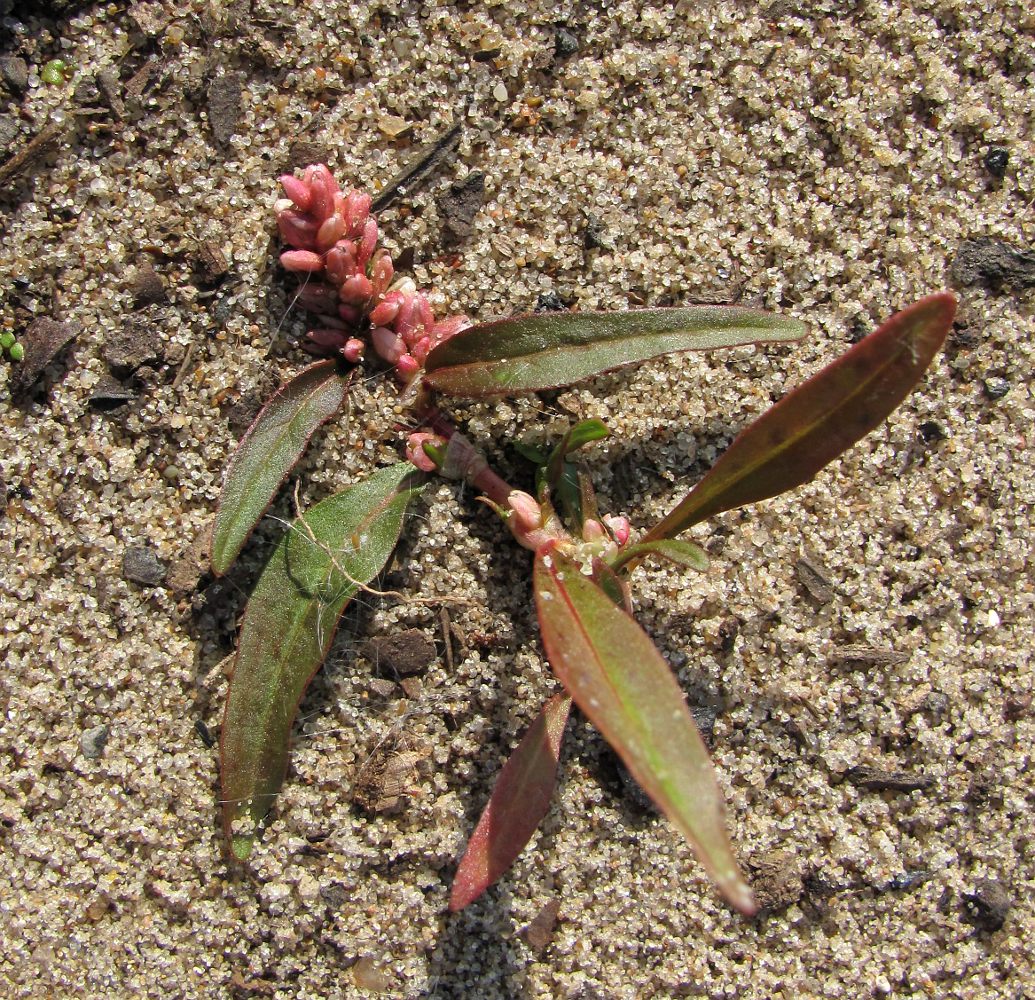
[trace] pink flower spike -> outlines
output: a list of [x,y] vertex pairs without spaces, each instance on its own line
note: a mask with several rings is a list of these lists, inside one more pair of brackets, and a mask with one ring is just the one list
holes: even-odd
[[584,541],[589,542],[597,541],[609,537],[600,521],[588,517],[582,524],[582,537]]
[[352,190],[346,195],[343,215],[346,223],[348,235],[355,238],[362,235],[369,213],[372,200],[371,196],[356,190]]
[[307,250],[300,249],[285,252],[280,255],[280,262],[286,270],[297,273],[316,273],[323,270],[323,262],[319,254]]
[[361,243],[357,252],[357,264],[361,267],[365,267],[367,263],[370,259],[376,246],[378,235],[378,228],[376,220],[372,217],[368,217],[364,225]]
[[303,181],[290,174],[280,176],[279,181],[287,196],[294,204],[300,212],[305,212],[309,209],[311,202],[311,194],[308,185]]
[[376,327],[370,334],[371,342],[377,354],[390,364],[394,366],[405,352],[405,346],[401,338],[391,329],[384,327]]
[[396,363],[396,374],[401,382],[407,385],[420,370],[420,365],[416,358],[410,353],[403,353]]
[[340,289],[339,294],[342,300],[347,303],[359,306],[366,302],[370,299],[373,289],[370,281],[363,273],[356,273],[345,280]]
[[278,229],[284,242],[291,246],[301,249],[310,249],[314,247],[318,227],[314,222],[292,210],[289,209],[278,213],[277,218]]
[[631,526],[629,521],[626,517],[617,515],[605,515],[602,520],[610,530],[615,542],[620,546],[625,545],[629,540],[631,532]]
[[366,345],[365,342],[357,338],[349,338],[341,350],[341,352],[345,359],[351,363],[358,363],[363,357]]
[[334,246],[344,233],[345,225],[344,221],[338,214],[331,214],[319,227],[316,238],[317,248],[322,252],[326,252]]
[[406,447],[406,459],[424,472],[433,472],[437,468],[434,462],[425,452],[423,446],[425,441],[439,447],[444,447],[446,443],[444,438],[429,432],[416,432],[408,436]]

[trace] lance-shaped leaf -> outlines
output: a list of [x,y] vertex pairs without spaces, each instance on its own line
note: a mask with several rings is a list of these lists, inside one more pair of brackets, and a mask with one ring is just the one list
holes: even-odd
[[341,409],[350,379],[342,373],[334,359],[311,365],[278,389],[249,428],[228,465],[213,531],[211,558],[213,571],[218,575],[225,573],[230,567],[286,477],[298,460],[316,429]]
[[952,324],[956,303],[953,294],[944,292],[927,297],[891,317],[883,325],[779,402],[743,431],[703,479],[678,506],[644,536],[643,542],[670,537],[718,512],[770,498],[811,480],[822,468],[880,424],[908,395],[940,348]]
[[553,697],[546,703],[499,774],[489,801],[469,841],[454,878],[449,905],[451,911],[456,912],[472,902],[509,869],[531,838],[547,811],[555,785],[561,743],[572,700],[562,693]]
[[224,715],[221,742],[221,772],[224,825],[235,855],[242,860],[249,854],[258,827],[277,794],[286,769],[290,731],[303,692],[326,655],[344,607],[361,586],[375,577],[386,564],[398,539],[406,506],[420,490],[420,473],[407,462],[378,471],[342,493],[326,499],[297,519],[276,547],[264,569],[246,609]]
[[683,567],[701,570],[707,569],[708,563],[707,554],[695,543],[679,539],[663,539],[658,541],[634,543],[620,550],[609,562],[613,570],[620,570],[626,563],[653,555]]
[[544,548],[535,556],[534,589],[543,641],[551,667],[575,702],[610,743],[638,782],[687,840],[726,899],[745,914],[756,910],[750,890],[738,868],[724,825],[721,796],[710,760],[674,675],[645,632],[588,577],[581,572],[578,564],[554,548]]
[[472,326],[432,350],[427,358],[425,380],[432,388],[454,396],[477,397],[528,392],[568,385],[593,375],[674,352],[715,349],[754,343],[787,341],[801,338],[805,328],[799,321],[752,309],[728,306],[693,306],[612,312],[557,313],[528,315]]

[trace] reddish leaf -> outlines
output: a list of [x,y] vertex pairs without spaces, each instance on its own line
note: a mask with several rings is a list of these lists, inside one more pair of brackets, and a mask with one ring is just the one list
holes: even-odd
[[326,655],[344,607],[360,587],[381,571],[396,545],[407,505],[420,490],[417,470],[407,462],[378,471],[349,489],[317,504],[294,523],[272,553],[246,608],[224,716],[221,740],[221,773],[224,825],[234,854],[241,860],[249,854],[258,827],[278,793],[287,765],[289,735],[301,696]]
[[953,320],[956,304],[953,294],[942,292],[925,298],[897,314],[749,425],[690,494],[643,538],[644,542],[671,537],[718,512],[767,499],[810,481],[822,468],[885,420],[910,392],[941,347]]
[[341,374],[334,360],[312,364],[286,383],[272,396],[246,433],[227,466],[222,493],[214,525],[211,553],[212,570],[218,575],[225,573],[230,567],[286,477],[298,460],[316,429],[340,410],[350,381],[348,376]]
[[566,694],[553,696],[545,705],[501,771],[489,801],[469,841],[454,878],[450,899],[450,910],[456,912],[471,903],[508,870],[531,838],[546,812],[555,786],[560,747],[572,700]]
[[618,753],[634,777],[687,840],[727,900],[744,913],[752,914],[756,908],[750,890],[739,870],[724,826],[721,796],[706,749],[671,670],[644,631],[593,580],[582,573],[578,564],[555,548],[545,548],[535,555],[534,588],[543,641],[552,668],[575,702]]
[[434,389],[454,396],[473,397],[524,393],[571,384],[594,375],[670,353],[693,350],[708,350],[754,343],[794,340],[803,336],[804,326],[796,320],[742,307],[698,305],[680,308],[660,308],[613,312],[556,313],[521,316],[472,326],[432,350],[427,359],[425,381]]

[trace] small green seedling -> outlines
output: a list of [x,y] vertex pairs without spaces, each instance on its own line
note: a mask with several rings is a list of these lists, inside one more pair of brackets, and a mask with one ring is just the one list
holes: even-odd
[[642,787],[685,838],[724,897],[745,915],[756,905],[729,843],[716,776],[676,679],[653,643],[631,616],[631,573],[646,560],[659,559],[702,570],[708,563],[703,550],[679,536],[693,525],[725,510],[767,499],[803,484],[887,417],[911,391],[940,348],[953,320],[956,299],[948,292],[934,294],[901,311],[747,427],[703,479],[662,520],[638,536],[624,516],[599,513],[592,485],[570,456],[610,433],[598,420],[578,423],[550,453],[528,452],[538,466],[535,495],[511,488],[442,412],[442,398],[474,399],[546,390],[670,353],[796,340],[805,332],[801,323],[748,308],[703,306],[623,312],[534,315],[475,325],[465,317],[435,318],[428,299],[407,277],[396,281],[390,254],[377,247],[378,231],[367,194],[341,191],[325,165],[281,179],[287,198],[277,205],[278,227],[288,246],[280,262],[304,280],[297,298],[321,319],[307,339],[312,352],[328,355],[282,385],[259,415],[228,464],[211,546],[212,569],[225,574],[319,425],[343,411],[353,368],[369,353],[391,368],[417,427],[406,443],[407,460],[380,470],[302,514],[275,546],[244,614],[222,730],[221,769],[224,826],[234,856],[246,859],[285,777],[291,728],[303,691],[327,654],[337,621],[350,599],[385,567],[400,535],[407,507],[431,473],[465,481],[503,518],[518,543],[534,552],[532,590],[545,652],[563,691],[549,699],[504,767],[455,874],[449,906],[457,911],[477,898],[512,865],[549,809],[565,727],[573,701],[602,733]]

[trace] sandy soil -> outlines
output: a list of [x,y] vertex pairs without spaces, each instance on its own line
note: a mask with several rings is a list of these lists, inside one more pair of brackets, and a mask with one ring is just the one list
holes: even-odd
[[[1033,263],[1035,227],[1035,16],[1022,0],[832,3],[577,3],[196,3],[4,4],[0,85],[0,324],[20,337],[27,359],[0,365],[5,513],[0,525],[3,672],[0,676],[0,994],[6,997],[468,997],[472,998],[867,997],[1021,998],[1035,991],[1031,751]],[[247,867],[227,862],[217,816],[217,735],[237,617],[279,524],[269,519],[227,581],[215,583],[198,565],[228,455],[259,400],[304,358],[294,345],[306,328],[275,257],[275,175],[316,157],[373,194],[455,124],[458,145],[380,215],[387,240],[442,309],[484,318],[532,309],[543,295],[582,309],[705,300],[754,302],[806,320],[811,334],[801,345],[666,360],[538,398],[455,409],[508,475],[528,476],[511,442],[546,440],[576,416],[603,416],[618,433],[589,457],[605,505],[644,527],[674,504],[747,420],[886,316],[924,293],[955,284],[962,304],[949,347],[892,421],[793,496],[721,517],[692,533],[713,555],[712,571],[642,574],[637,608],[694,702],[715,711],[713,745],[738,849],[769,909],[750,921],[725,908],[674,831],[627,795],[603,741],[581,720],[570,730],[555,807],[514,872],[461,916],[445,910],[451,872],[503,759],[554,684],[542,658],[528,595],[528,557],[463,489],[436,483],[418,505],[387,583],[402,594],[357,606],[301,710],[292,765],[274,820]],[[349,415],[317,436],[298,481],[304,506],[398,456],[392,393],[376,377],[355,390]],[[410,796],[397,813],[363,813],[350,795],[364,763],[387,747],[418,753]],[[439,659],[406,691],[375,678],[365,643],[409,627],[439,642]],[[478,171],[485,190],[469,204],[448,194]],[[525,928],[556,907],[557,922],[539,935]],[[48,363],[46,335],[73,340]],[[442,613],[455,626],[448,659],[442,644]],[[32,388],[18,373],[46,366]]]

